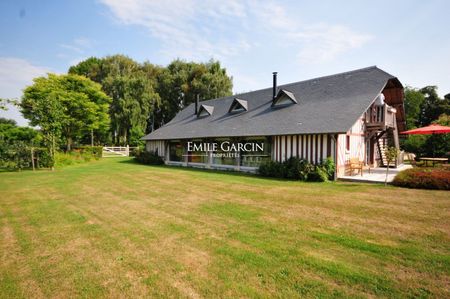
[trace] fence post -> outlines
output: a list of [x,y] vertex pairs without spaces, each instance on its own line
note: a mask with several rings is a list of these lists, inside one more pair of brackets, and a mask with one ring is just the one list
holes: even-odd
[[127,143],[126,150],[126,156],[129,157],[129,146]]

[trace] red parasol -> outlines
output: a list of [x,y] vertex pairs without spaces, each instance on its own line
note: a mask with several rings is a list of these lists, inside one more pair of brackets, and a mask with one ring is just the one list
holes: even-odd
[[402,134],[441,134],[450,133],[450,127],[436,124],[432,124],[430,125],[425,127],[413,129],[399,133]]

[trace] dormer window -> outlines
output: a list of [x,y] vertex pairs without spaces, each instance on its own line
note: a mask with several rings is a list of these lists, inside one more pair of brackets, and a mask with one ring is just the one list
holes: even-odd
[[232,103],[228,112],[231,113],[236,113],[241,112],[248,111],[248,104],[246,100],[243,100],[235,97]]
[[283,107],[292,104],[298,104],[298,103],[293,93],[289,91],[282,89],[280,89],[278,93],[272,102],[272,107]]
[[214,108],[214,106],[205,105],[201,105],[198,112],[197,116],[198,118],[203,117],[209,116],[213,114]]

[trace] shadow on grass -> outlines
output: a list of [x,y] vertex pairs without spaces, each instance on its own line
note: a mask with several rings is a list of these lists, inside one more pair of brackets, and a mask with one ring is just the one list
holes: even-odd
[[317,182],[308,182],[291,179],[280,178],[266,177],[261,176],[255,173],[250,173],[242,172],[234,170],[224,170],[210,169],[191,167],[187,166],[165,165],[152,165],[142,164],[133,159],[128,159],[119,161],[119,163],[131,164],[136,165],[148,166],[161,169],[175,169],[184,172],[202,174],[210,175],[211,174],[218,174],[231,176],[235,177],[250,178],[263,181],[280,182],[293,182],[309,184],[316,186],[321,185],[325,186],[328,185],[338,186],[348,188],[355,188],[368,185],[373,186],[372,184],[362,183],[347,182],[335,181],[330,181],[325,183]]
[[[256,174],[248,173],[241,172],[233,170],[222,170],[212,169],[198,168],[190,166],[184,167],[186,166],[166,165],[156,165],[142,164],[133,159],[125,160],[119,161],[119,163],[122,163],[138,165],[147,166],[164,169],[176,169],[181,171],[208,174],[226,174],[234,176],[248,177],[255,178],[259,178],[264,179],[264,177],[261,177]],[[275,179],[273,180],[288,181],[284,179]]]

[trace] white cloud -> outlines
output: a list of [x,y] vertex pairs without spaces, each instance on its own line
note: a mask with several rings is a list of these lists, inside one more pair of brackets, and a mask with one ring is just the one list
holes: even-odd
[[374,38],[371,35],[358,33],[344,26],[336,25],[331,26],[324,24],[315,26],[307,27],[304,31],[297,34],[293,33],[288,36],[294,40],[297,38],[303,41],[303,48],[299,51],[298,56],[301,62],[327,62],[333,60],[341,54],[353,49],[356,49],[361,47]]
[[87,38],[83,37],[73,39],[70,43],[64,43],[58,45],[65,51],[56,54],[56,57],[66,60],[69,66],[77,64],[83,60],[87,57],[86,53],[93,47],[94,42]]
[[143,26],[149,31],[151,35],[161,40],[164,54],[172,58],[177,57],[192,59],[203,59],[207,57],[221,58],[235,55],[250,48],[250,43],[242,37],[240,32],[229,32],[242,23],[242,19],[246,17],[247,11],[244,4],[237,0],[225,1],[205,1],[191,0],[183,1],[179,0],[153,1],[133,0],[129,1],[113,0],[101,0],[111,11],[114,18],[122,24]]
[[81,62],[87,59],[89,57],[87,56],[79,56],[81,57],[76,57],[72,59],[70,59],[68,63],[70,65],[68,66],[73,66],[77,65]]
[[32,64],[26,60],[18,58],[10,57],[0,57],[0,97],[5,98],[16,98],[21,96],[23,88],[32,83],[33,78],[44,75],[50,71],[50,69],[45,67],[37,66]]
[[[11,57],[0,57],[0,98],[20,98],[22,95],[22,91],[26,86],[30,85],[34,77],[42,76],[51,71],[49,68],[34,65],[23,59]],[[19,125],[26,125],[27,123],[23,118],[17,108],[11,105],[8,105],[8,111],[0,111],[0,117],[3,117],[15,119]]]
[[76,45],[83,48],[91,48],[92,46],[92,41],[89,39],[84,37],[80,37],[75,39],[74,38],[73,43]]
[[59,45],[62,48],[73,51],[79,53],[83,53],[87,49],[91,48],[93,43],[90,39],[83,37],[73,39],[70,43],[63,43]]
[[337,24],[320,23],[316,24],[305,24],[300,21],[297,15],[289,16],[289,9],[276,2],[266,1],[262,2],[253,0],[206,1],[198,0],[173,0],[157,1],[135,0],[99,0],[109,8],[114,18],[119,22],[126,25],[137,25],[146,28],[152,36],[161,41],[163,53],[171,59],[177,57],[188,59],[207,59],[211,57],[222,59],[235,56],[256,48],[259,43],[255,36],[263,36],[267,40],[275,40],[280,43],[287,43],[292,47],[296,49],[299,62],[318,63],[327,62],[350,50],[361,47],[373,38],[370,35],[356,32],[350,28]]
[[59,46],[64,49],[70,50],[78,53],[82,53],[84,51],[81,48],[70,44],[60,44]]

